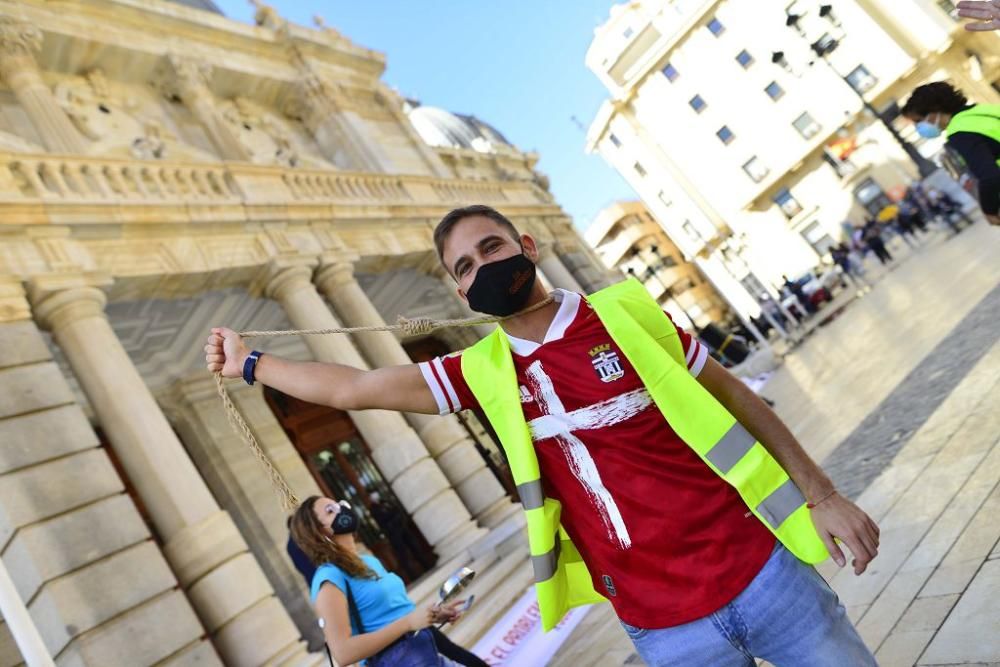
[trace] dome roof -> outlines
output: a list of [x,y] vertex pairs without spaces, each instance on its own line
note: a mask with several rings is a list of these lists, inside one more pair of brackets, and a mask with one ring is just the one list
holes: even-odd
[[500,132],[488,124],[470,115],[455,114],[439,108],[427,106],[417,106],[409,111],[410,120],[420,136],[428,145],[438,147],[466,148],[484,152],[494,152],[496,146],[512,146]]

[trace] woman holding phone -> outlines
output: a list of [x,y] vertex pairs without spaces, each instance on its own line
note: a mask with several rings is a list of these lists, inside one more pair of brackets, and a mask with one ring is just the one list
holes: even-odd
[[453,622],[460,617],[463,600],[418,609],[408,596],[403,581],[396,575],[387,571],[375,556],[359,555],[354,536],[359,524],[358,516],[347,502],[312,495],[301,504],[290,520],[291,538],[315,569],[311,582],[311,595],[331,657],[338,665],[347,665],[364,660],[369,667],[450,667],[456,663],[440,654],[430,627],[435,623]]

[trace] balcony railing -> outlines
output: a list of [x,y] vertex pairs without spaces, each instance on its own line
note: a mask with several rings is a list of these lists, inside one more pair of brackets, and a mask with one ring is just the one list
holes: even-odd
[[185,205],[261,205],[279,203],[290,204],[454,206],[480,202],[500,206],[554,206],[552,196],[531,181],[501,182],[441,179],[423,176],[296,169],[237,163],[181,163],[42,154],[0,153],[0,203],[89,204]]

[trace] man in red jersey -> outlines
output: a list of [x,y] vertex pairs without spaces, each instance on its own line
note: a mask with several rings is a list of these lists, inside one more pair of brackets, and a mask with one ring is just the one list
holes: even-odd
[[[596,589],[608,598],[644,660],[651,665],[752,665],[755,657],[778,664],[875,665],[832,591],[814,571],[791,555],[750,511],[737,492],[675,434],[585,298],[557,289],[552,303],[501,323],[510,346],[525,420],[530,429],[545,495],[562,503],[561,521],[587,565]],[[253,378],[304,400],[350,410],[373,408],[444,414],[478,406],[462,374],[460,353],[421,364],[364,371],[339,365],[290,362],[270,355],[252,356],[235,331],[214,328],[205,349],[209,370]],[[678,330],[689,372],[774,456],[812,505],[811,518],[821,539],[841,567],[847,562],[835,538],[851,549],[855,574],[861,574],[878,551],[878,528],[865,513],[839,494],[774,413],[744,385],[712,360],[700,343]],[[487,206],[473,206],[451,212],[438,226],[434,237],[442,263],[458,283],[458,294],[478,311],[505,316],[546,300],[548,295],[535,279],[536,245],[529,235],[520,235],[506,217]]]

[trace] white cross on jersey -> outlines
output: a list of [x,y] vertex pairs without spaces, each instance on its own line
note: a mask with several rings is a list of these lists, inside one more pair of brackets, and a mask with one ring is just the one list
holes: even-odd
[[533,441],[538,442],[548,438],[555,438],[563,452],[570,470],[586,491],[606,527],[609,539],[624,550],[631,547],[631,538],[616,502],[604,484],[595,462],[586,446],[573,432],[610,426],[631,418],[651,405],[653,400],[645,388],[631,391],[583,408],[567,412],[562,401],[555,392],[552,380],[545,372],[540,361],[535,361],[525,370],[530,390],[543,414],[529,422]]

